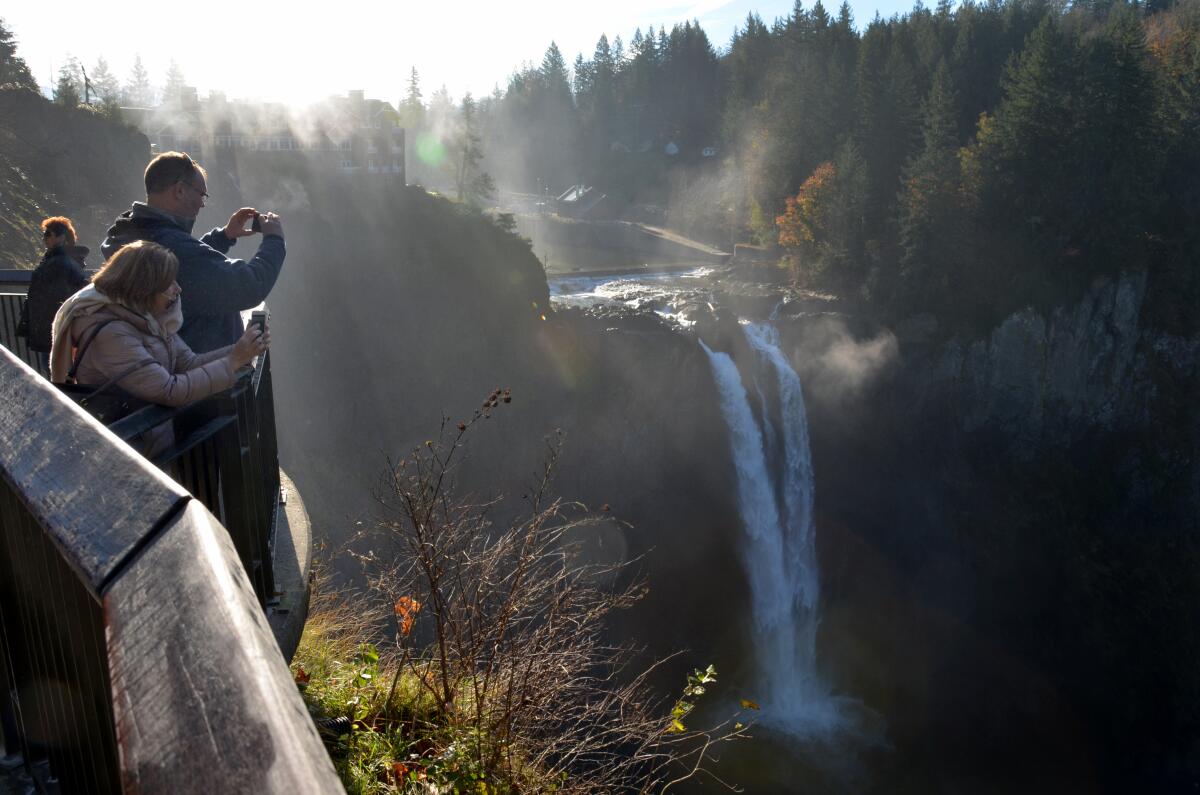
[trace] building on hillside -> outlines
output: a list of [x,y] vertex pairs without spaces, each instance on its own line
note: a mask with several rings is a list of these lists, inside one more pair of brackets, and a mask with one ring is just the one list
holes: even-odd
[[605,216],[603,209],[608,195],[602,193],[593,186],[573,185],[555,199],[555,207],[558,215],[580,219],[595,219]]
[[154,108],[122,108],[124,115],[150,139],[152,151],[186,151],[203,162],[222,165],[261,158],[268,152],[273,157],[302,157],[346,174],[383,175],[403,182],[405,178],[405,132],[396,109],[387,102],[366,98],[362,90],[350,91],[346,97],[332,97],[298,112],[278,103],[257,103],[229,100],[217,91],[200,101],[194,89],[187,89],[177,99]]

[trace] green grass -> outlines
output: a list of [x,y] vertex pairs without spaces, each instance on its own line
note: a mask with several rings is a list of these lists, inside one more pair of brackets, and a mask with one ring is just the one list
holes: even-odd
[[[489,747],[489,739],[474,736],[441,717],[431,686],[421,683],[422,664],[412,665],[395,652],[381,654],[377,643],[377,616],[359,611],[355,604],[339,595],[314,597],[314,602],[291,667],[305,702],[315,720],[344,717],[352,721],[350,733],[339,736],[320,732],[343,784],[350,795],[417,792],[476,793],[503,793],[516,791],[511,785],[492,781],[476,762],[474,750]],[[534,787],[527,791],[551,791],[553,786]],[[471,687],[458,687],[456,692],[469,695]],[[470,710],[469,703],[458,703],[458,710]]]

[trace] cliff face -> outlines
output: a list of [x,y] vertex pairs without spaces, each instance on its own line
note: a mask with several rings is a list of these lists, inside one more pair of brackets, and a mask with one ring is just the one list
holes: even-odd
[[[1197,365],[1200,339],[1171,335],[1146,323],[1147,276],[1133,273],[1096,282],[1079,303],[1042,315],[1029,310],[1009,316],[982,340],[935,341],[919,321],[903,325],[891,356],[876,357],[865,378],[852,383],[830,378],[826,366],[836,345],[888,347],[893,342],[887,331],[843,322],[831,336],[828,317],[802,316],[791,321],[788,335],[794,362],[806,377],[815,460],[821,553],[827,586],[823,645],[828,663],[849,691],[882,708],[899,749],[937,777],[995,772],[1022,786],[1106,781],[1171,786],[1200,772],[1199,677],[1190,663],[1200,651],[1194,612],[1200,601],[1200,481]],[[1005,754],[1023,759],[1022,773],[1002,772]]]
[[968,432],[989,426],[999,428],[1010,444],[1007,451],[1021,460],[1030,460],[1043,447],[1068,445],[1093,432],[1148,428],[1158,420],[1157,403],[1179,397],[1169,392],[1189,379],[1196,367],[1200,341],[1142,328],[1139,321],[1146,294],[1146,274],[1137,272],[1097,283],[1075,307],[1056,309],[1048,318],[1029,310],[1007,317],[986,340],[949,343],[915,388],[925,395],[949,392],[964,410],[958,418],[961,431]]
[[41,253],[41,238],[36,226],[44,216],[65,215],[73,219],[80,243],[94,250],[88,265],[96,268],[99,263],[98,245],[112,219],[135,199],[144,198],[143,173],[150,156],[150,146],[144,135],[91,111],[60,107],[27,90],[0,89],[0,268],[26,268],[35,266]]
[[[282,463],[303,492],[317,531],[334,553],[375,511],[371,493],[388,461],[437,436],[443,419],[466,420],[495,387],[511,387],[513,399],[472,435],[468,454],[456,474],[462,491],[483,498],[502,493],[520,502],[546,453],[546,437],[561,428],[566,440],[552,493],[597,508],[608,503],[612,521],[588,541],[589,551],[604,560],[644,557],[636,569],[654,576],[645,604],[620,617],[619,634],[661,649],[717,647],[728,623],[714,624],[711,615],[731,611],[741,576],[728,545],[736,535],[737,512],[724,481],[731,462],[708,367],[699,346],[653,319],[602,320],[550,310],[545,274],[526,242],[422,189],[244,164],[236,175],[214,173],[210,184],[225,192],[212,205],[274,207],[283,213],[289,253],[272,296],[272,348]],[[723,572],[715,585],[704,580],[715,571]]]

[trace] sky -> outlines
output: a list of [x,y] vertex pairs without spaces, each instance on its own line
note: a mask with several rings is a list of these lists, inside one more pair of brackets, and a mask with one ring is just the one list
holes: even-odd
[[[172,59],[203,98],[213,89],[235,98],[303,104],[354,89],[365,89],[367,96],[395,103],[406,93],[410,69],[417,68],[426,100],[442,84],[457,101],[467,90],[478,96],[506,85],[509,76],[524,63],[538,64],[551,41],[556,42],[569,65],[579,52],[589,58],[601,33],[629,41],[635,29],[698,19],[716,47],[724,47],[750,11],[755,11],[768,23],[790,13],[794,0],[602,0],[595,2],[532,0],[444,2],[400,0],[388,4],[355,0],[316,3],[306,0],[291,4],[243,3],[218,6],[182,3],[161,3],[138,7],[86,0],[62,0],[53,5],[53,20],[47,20],[48,6],[20,0],[0,10],[0,16],[16,37],[19,51],[44,89],[54,84],[58,68],[74,55],[90,70],[101,56],[122,83],[128,81],[135,57],[139,54],[154,84],[161,85]],[[911,0],[851,0],[859,27],[879,12],[885,17],[911,9]],[[841,0],[826,0],[832,13]]]

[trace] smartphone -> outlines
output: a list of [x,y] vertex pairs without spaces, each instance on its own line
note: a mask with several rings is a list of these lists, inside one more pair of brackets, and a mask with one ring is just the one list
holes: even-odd
[[256,213],[251,222],[251,226],[250,228],[251,232],[260,233],[261,231],[261,214]]
[[265,311],[253,311],[249,323],[249,328],[258,325],[261,333],[265,333],[267,328],[267,321],[268,313]]

